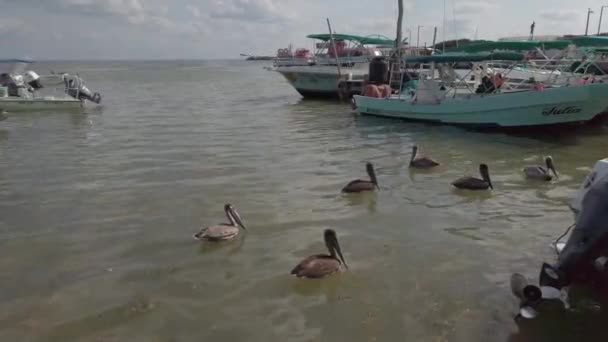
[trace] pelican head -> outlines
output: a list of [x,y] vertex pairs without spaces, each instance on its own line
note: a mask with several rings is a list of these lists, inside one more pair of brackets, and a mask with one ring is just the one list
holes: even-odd
[[348,268],[343,256],[341,250],[337,237],[336,232],[331,229],[326,229],[324,232],[324,240],[329,252],[331,256],[335,258],[338,256],[345,268]]
[[479,171],[481,176],[483,180],[487,182],[491,190],[493,187],[489,174],[489,169],[487,165],[485,164],[480,164],[479,167]]
[[242,222],[242,221],[239,214],[238,213],[231,204],[225,204],[224,209],[226,215],[231,224],[235,226],[237,225],[246,230],[246,228]]
[[551,156],[547,156],[545,159],[546,166],[548,170],[551,170],[556,177],[557,179],[558,177],[558,175],[553,162],[553,158]]
[[377,188],[379,188],[377,179],[374,168],[372,164],[373,163],[368,162],[366,165],[366,169],[371,181],[376,187]]

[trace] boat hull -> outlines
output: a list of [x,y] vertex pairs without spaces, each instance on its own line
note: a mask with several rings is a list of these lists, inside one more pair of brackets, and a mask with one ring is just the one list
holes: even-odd
[[[343,69],[339,77],[335,66],[319,67],[311,66],[309,67],[286,67],[276,69],[294,88],[299,93],[306,98],[340,98],[340,84],[348,84],[348,80],[362,80],[365,74],[365,68],[359,67],[352,69]],[[356,94],[360,93],[358,89],[346,89],[342,91],[343,96],[351,97]]]
[[473,95],[461,98],[448,98],[438,103],[420,103],[392,98],[388,99],[383,99],[359,96],[355,96],[356,112],[363,114],[427,122],[478,127],[529,127],[577,123],[591,121],[608,107],[608,84],[599,83],[573,87],[550,88],[540,91],[526,91],[489,95]]
[[0,111],[16,112],[17,111],[31,111],[54,110],[78,109],[83,108],[83,104],[80,100],[74,99],[55,99],[51,100],[45,99],[23,99],[19,98],[15,99],[11,98],[0,98]]

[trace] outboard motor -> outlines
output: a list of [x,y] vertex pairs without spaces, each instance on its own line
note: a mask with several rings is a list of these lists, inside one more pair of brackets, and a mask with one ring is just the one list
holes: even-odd
[[40,76],[36,73],[33,71],[27,71],[24,76],[24,80],[32,89],[37,90],[43,88],[43,86],[40,82]]
[[[562,289],[573,283],[598,283],[603,286],[608,286],[608,176],[596,180],[589,188],[582,201],[581,209],[576,218],[575,224],[571,234],[565,245],[555,244],[558,255],[557,262],[553,265],[543,263],[539,278],[540,289],[521,280],[521,275],[515,273],[512,277],[512,290],[521,299],[520,306],[520,315],[527,318],[532,318],[536,316],[535,307],[544,299],[554,299],[560,297]],[[542,294],[542,298],[538,298],[538,293]],[[513,279],[519,279],[514,283]],[[524,293],[523,288],[528,289]]]
[[370,61],[369,66],[369,73],[368,71],[369,78],[369,82],[373,84],[384,84],[388,83],[389,66],[384,57],[375,57]]
[[98,104],[101,102],[101,96],[98,92],[93,93],[88,89],[81,78],[77,76],[71,76],[67,75],[63,75],[63,78],[66,89],[66,93],[71,96],[80,100],[88,100]]
[[557,263],[553,266],[544,263],[540,275],[540,285],[554,287],[559,289],[569,285],[572,281],[585,280],[596,271],[603,271],[603,265],[608,254],[608,178],[599,179],[591,186],[583,199],[581,211],[577,217],[575,226],[567,242],[559,254]]

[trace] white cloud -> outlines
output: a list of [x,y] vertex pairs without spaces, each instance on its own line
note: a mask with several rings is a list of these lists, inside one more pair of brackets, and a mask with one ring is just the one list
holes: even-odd
[[247,21],[262,22],[274,22],[281,21],[288,18],[288,15],[279,8],[279,0],[214,0],[213,5],[212,3],[210,17],[221,19],[221,18]]
[[[240,52],[259,54],[273,54],[276,49],[291,44],[295,46],[310,46],[311,42],[305,38],[306,34],[327,32],[325,18],[331,19],[333,29],[339,32],[365,35],[381,34],[394,39],[398,3],[393,0],[378,0],[372,3],[365,0],[232,0],[0,0],[0,44],[11,47],[10,54],[32,55],[36,58],[144,58],[208,58],[237,57]],[[586,0],[576,6],[568,0],[446,0],[445,38],[465,37],[472,38],[478,30],[480,39],[493,39],[506,36],[526,36],[530,25],[535,19],[537,35],[549,34],[584,33],[587,6],[597,10],[591,17],[590,27],[597,27],[599,8],[607,0]],[[433,27],[438,27],[437,42],[444,39],[443,0],[405,1],[404,37],[409,37],[408,28],[412,30],[412,40],[417,41],[417,25],[424,25],[420,32],[420,44],[431,43],[433,36]],[[78,39],[80,44],[73,44],[74,39]],[[39,28],[46,30],[42,35]]]
[[28,27],[24,21],[20,19],[14,18],[0,18],[0,34],[12,33],[17,32],[24,29]]
[[546,20],[550,22],[561,22],[572,21],[573,19],[577,19],[581,16],[580,11],[573,10],[569,9],[553,9],[549,10],[545,10],[541,12],[541,17]]
[[[65,10],[74,11],[79,11],[83,13],[99,15],[100,14],[114,15],[126,17],[130,21],[138,22],[144,19],[146,12],[140,0],[54,0],[60,6]],[[46,3],[51,3],[54,1],[49,1]]]
[[199,8],[196,6],[191,5],[187,5],[186,8],[187,11],[190,12],[192,16],[196,18],[200,18],[201,17],[201,13]]
[[498,4],[486,1],[467,1],[465,2],[458,2],[457,6],[453,10],[454,14],[458,16],[477,16],[481,13],[498,9]]

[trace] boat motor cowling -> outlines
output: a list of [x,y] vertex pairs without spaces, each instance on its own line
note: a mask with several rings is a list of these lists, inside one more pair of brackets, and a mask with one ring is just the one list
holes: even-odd
[[24,76],[24,80],[29,86],[35,90],[37,90],[43,88],[43,86],[40,82],[40,76],[36,73],[33,71],[27,71]]
[[78,98],[82,100],[85,99],[93,102],[97,104],[101,103],[101,96],[98,92],[93,93],[83,84],[82,84],[79,89]]
[[71,96],[80,100],[88,100],[98,104],[100,103],[102,98],[100,94],[96,92],[94,93],[89,90],[86,86],[81,78],[77,76],[64,75],[63,78],[66,89],[67,94]]
[[572,281],[585,276],[589,271],[593,272],[597,260],[608,255],[608,178],[603,178],[595,181],[583,198],[581,210],[576,219],[575,226],[565,246],[559,255],[557,263],[553,266],[544,263],[540,276],[540,284],[560,288],[569,285]]

